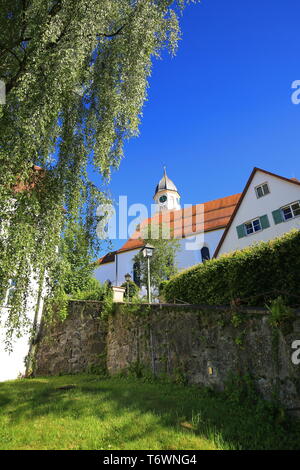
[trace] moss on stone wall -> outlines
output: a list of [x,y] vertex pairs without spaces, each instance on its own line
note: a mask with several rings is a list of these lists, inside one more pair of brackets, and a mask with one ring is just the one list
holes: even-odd
[[45,328],[40,338],[36,360],[36,374],[40,375],[94,371],[103,373],[107,370],[109,374],[132,374],[145,377],[167,377],[178,382],[204,385],[222,390],[229,373],[241,375],[250,374],[255,380],[258,388],[265,398],[273,398],[275,390],[277,398],[288,408],[300,407],[299,385],[300,367],[291,363],[292,341],[300,338],[299,327],[295,328],[295,317],[298,325],[300,318],[297,313],[286,329],[285,323],[276,326],[269,321],[270,315],[267,309],[213,306],[152,305],[136,304],[132,305],[116,304],[111,314],[103,319],[101,315],[101,303],[93,302],[70,302],[69,313],[65,321]]

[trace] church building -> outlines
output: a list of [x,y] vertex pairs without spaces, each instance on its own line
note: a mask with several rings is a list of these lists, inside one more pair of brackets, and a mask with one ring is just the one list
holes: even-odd
[[258,168],[254,168],[244,188],[243,192],[184,208],[180,204],[180,194],[175,184],[167,175],[166,170],[156,187],[154,197],[156,208],[154,216],[142,222],[135,232],[120,249],[109,253],[99,259],[94,274],[97,279],[102,283],[109,281],[116,286],[122,285],[128,272],[135,281],[136,275],[133,258],[144,245],[142,238],[142,228],[150,224],[160,224],[169,226],[174,237],[180,240],[180,247],[178,251],[176,261],[178,269],[182,270],[226,253],[252,245],[260,241],[267,241],[284,234],[292,229],[300,229],[300,182],[295,178],[287,178]]

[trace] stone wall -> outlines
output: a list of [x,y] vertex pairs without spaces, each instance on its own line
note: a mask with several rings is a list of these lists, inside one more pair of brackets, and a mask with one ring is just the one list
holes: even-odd
[[131,312],[124,305],[118,304],[107,322],[99,320],[100,303],[87,302],[71,302],[69,316],[65,322],[44,330],[41,335],[41,341],[38,348],[36,374],[41,375],[80,372],[86,371],[88,367],[101,368],[105,359],[108,373],[112,375],[129,370],[138,374],[167,375],[178,381],[222,388],[229,374],[251,374],[255,379],[258,388],[266,398],[272,398],[275,393],[287,409],[300,409],[300,365],[294,365],[291,360],[293,351],[291,347],[293,341],[300,338],[300,317],[299,313],[292,321],[286,323],[280,328],[275,328],[270,325],[268,313],[263,309],[250,308],[233,311],[226,307],[158,305],[134,307]]
[[100,319],[101,303],[93,301],[72,301],[69,305],[69,312],[67,318],[62,322],[58,320],[49,325],[43,324],[39,336],[39,340],[35,360],[36,375],[55,375],[77,373],[85,371],[98,371],[106,367],[106,350],[107,322]]

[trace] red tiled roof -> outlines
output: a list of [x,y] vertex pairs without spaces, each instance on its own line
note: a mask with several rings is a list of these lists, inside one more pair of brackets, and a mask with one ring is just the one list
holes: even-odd
[[145,244],[143,240],[141,238],[141,233],[136,231],[134,235],[133,233],[133,237],[135,236],[136,238],[130,238],[118,251],[118,253],[135,249],[140,248]]
[[197,233],[206,232],[226,227],[237,204],[240,198],[241,194],[240,193],[229,196],[175,211],[160,212],[142,222],[141,225],[131,237],[118,251],[110,253],[99,259],[97,264],[105,264],[114,261],[116,254],[140,248],[145,244],[142,238],[142,232],[147,226],[156,227],[160,225],[163,227],[170,227],[171,236],[179,239],[194,235]]
[[96,263],[97,265],[104,264],[112,262],[114,262],[115,258],[116,251],[113,252],[109,253],[108,253],[104,256],[99,259]]

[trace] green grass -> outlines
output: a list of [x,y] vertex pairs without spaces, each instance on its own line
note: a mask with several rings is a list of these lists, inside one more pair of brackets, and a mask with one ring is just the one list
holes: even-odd
[[[291,421],[280,411],[265,402],[259,401],[251,406],[249,403],[241,404],[235,399],[223,393],[216,393],[207,389],[164,383],[148,383],[138,379],[112,378],[103,378],[91,375],[76,375],[22,380],[0,383],[0,449],[130,449],[159,450],[251,449],[300,449],[300,429],[299,422]],[[67,385],[74,385],[72,389],[66,390],[58,388]]]

